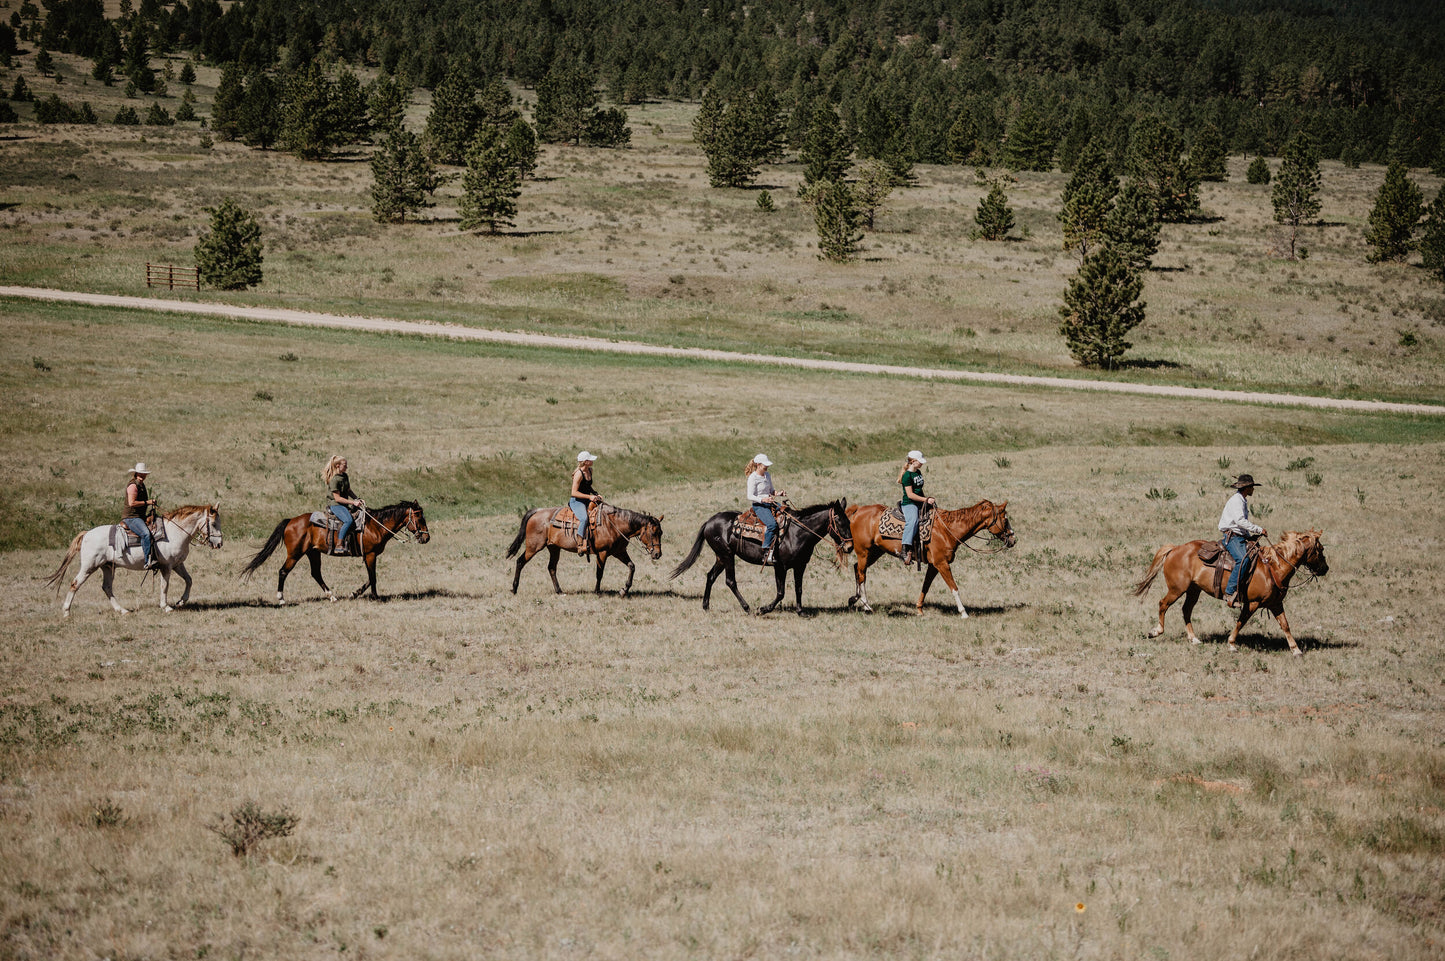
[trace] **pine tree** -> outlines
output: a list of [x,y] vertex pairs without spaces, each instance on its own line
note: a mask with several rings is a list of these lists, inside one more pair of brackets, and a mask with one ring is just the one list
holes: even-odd
[[1113,175],[1102,149],[1091,141],[1080,152],[1071,178],[1064,189],[1059,217],[1063,228],[1064,248],[1073,250],[1082,262],[1102,241],[1107,221],[1113,209],[1115,198],[1119,191],[1118,179]]
[[894,173],[888,164],[880,160],[866,160],[858,166],[857,181],[853,188],[854,198],[860,213],[863,229],[870,231],[874,229],[877,212],[883,205],[895,185]]
[[481,125],[490,126],[505,134],[520,114],[514,105],[514,99],[505,82],[498,78],[494,78],[481,87],[477,100],[478,121]]
[[788,120],[770,84],[763,82],[749,100],[750,140],[755,158],[759,164],[775,164],[782,162],[786,140]]
[[263,254],[260,226],[252,215],[228,198],[215,208],[205,208],[211,215],[210,229],[200,237],[194,251],[195,262],[198,267],[201,281],[211,287],[224,290],[238,290],[261,283]]
[[1122,355],[1133,345],[1124,336],[1145,319],[1144,303],[1137,301],[1143,286],[1142,280],[1112,246],[1106,245],[1099,248],[1084,261],[1066,290],[1060,313],[1062,320],[1060,329],[1074,358],[1085,367],[1114,368]]
[[132,126],[140,124],[140,118],[133,106],[124,106],[118,110],[113,119],[113,125],[117,125]]
[[1190,163],[1194,173],[1200,181],[1222,182],[1227,180],[1227,151],[1222,135],[1213,123],[1204,125],[1196,134],[1190,152]]
[[331,86],[331,121],[335,130],[335,144],[340,145],[358,143],[366,140],[370,134],[366,96],[358,77],[349,69],[343,69]]
[[196,74],[193,66],[191,62],[187,61],[183,66],[179,74],[179,79],[182,84],[189,86],[195,83],[196,79]]
[[238,63],[231,62],[224,65],[213,101],[211,119],[211,126],[222,139],[229,141],[236,139],[240,131],[240,112],[245,93],[242,69]]
[[525,119],[518,117],[512,124],[507,133],[506,144],[516,163],[520,178],[524,180],[533,176],[537,167],[539,156],[538,140],[532,127]]
[[7,101],[0,100],[0,124],[14,124],[19,122],[19,116]]
[[628,125],[628,115],[624,110],[617,108],[604,108],[593,111],[587,123],[584,135],[585,142],[590,146],[599,147],[624,147],[631,143],[631,129]]
[[1088,111],[1085,107],[1079,106],[1071,119],[1069,131],[1059,146],[1058,153],[1059,166],[1062,171],[1073,173],[1084,150],[1093,140],[1091,133],[1091,119]]
[[37,52],[35,58],[35,67],[43,77],[48,77],[54,68],[53,58],[47,49],[42,46]]
[[417,134],[397,127],[389,133],[373,154],[370,163],[374,179],[372,194],[374,219],[382,223],[404,223],[409,214],[413,216],[425,207],[431,206],[427,199],[443,182]]
[[1321,181],[1318,160],[1312,142],[1302,133],[1296,135],[1285,150],[1281,167],[1272,187],[1272,200],[1275,221],[1284,226],[1290,260],[1297,259],[1297,242],[1299,231],[1305,222],[1318,216],[1321,209],[1320,193]]
[[1264,157],[1257,155],[1247,168],[1246,179],[1249,184],[1269,184],[1271,179],[1270,167]]
[[99,123],[98,117],[89,101],[83,101],[78,111],[76,122],[80,124],[94,125]]
[[1369,217],[1370,228],[1365,235],[1366,242],[1374,248],[1367,256],[1368,262],[1404,261],[1415,246],[1414,233],[1424,212],[1422,191],[1409,179],[1407,167],[1402,163],[1397,161],[1390,164]]
[[126,53],[122,71],[136,87],[140,91],[149,93],[155,89],[156,83],[155,71],[150,66],[149,46],[146,26],[143,21],[137,20],[131,32],[126,45]]
[[1004,158],[1006,165],[1015,170],[1044,172],[1052,170],[1057,139],[1050,126],[1031,105],[1025,105],[1009,131],[1004,147]]
[[463,177],[463,195],[460,202],[461,229],[469,231],[485,230],[494,235],[500,227],[511,227],[516,213],[521,181],[515,158],[511,155],[501,134],[494,127],[484,127],[468,152],[466,172]]
[[401,129],[404,122],[408,92],[401,82],[393,76],[380,76],[367,86],[365,92],[367,110],[368,126],[375,136],[384,138]]
[[236,128],[239,139],[249,146],[270,149],[279,139],[281,120],[281,91],[278,84],[267,74],[258,71],[246,81],[241,102],[236,113]]
[[[194,109],[194,101],[183,99],[181,104],[176,113],[175,118],[178,122],[191,122],[196,120],[197,116]],[[185,91],[189,94],[189,90]]]
[[537,83],[534,119],[539,139],[545,142],[581,144],[586,137],[598,100],[592,75],[578,66],[557,64]]
[[9,99],[15,102],[25,102],[34,100],[34,96],[29,87],[23,75],[17,75]]
[[754,140],[754,119],[746,101],[734,101],[726,105],[720,117],[716,119],[706,150],[709,184],[715,187],[744,187],[754,183],[758,173],[758,146]]
[[946,148],[949,161],[955,164],[966,164],[979,162],[981,158],[978,142],[978,130],[969,111],[962,108],[949,128],[946,139]]
[[1442,186],[1433,201],[1426,209],[1426,217],[1419,247],[1422,254],[1423,265],[1437,280],[1445,282],[1445,186]]
[[715,141],[728,104],[715,87],[711,86],[704,92],[699,109],[693,120],[693,138],[706,157]]
[[1183,153],[1183,142],[1174,130],[1157,117],[1147,117],[1135,125],[1130,135],[1129,162],[1130,172],[1150,190],[1160,220],[1164,222],[1183,222],[1198,211],[1198,179]]
[[146,115],[145,124],[153,126],[167,126],[175,124],[175,120],[158,101],[152,101]]
[[327,156],[333,147],[345,140],[347,133],[340,129],[334,108],[333,85],[322,71],[319,61],[314,62],[292,77],[287,85],[281,109],[280,141],[285,148],[305,160],[318,160]]
[[1135,180],[1122,188],[1104,225],[1103,243],[1112,248],[1138,274],[1150,268],[1159,243],[1160,224],[1150,191]]
[[434,90],[424,136],[430,150],[438,162],[456,165],[464,164],[470,144],[474,141],[481,129],[481,116],[476,100],[476,86],[470,70],[458,59],[450,68],[444,80]]
[[992,241],[1003,241],[1015,223],[1012,209],[1008,205],[1003,180],[994,180],[990,191],[979,203],[974,219],[978,227],[976,234],[982,239]]
[[803,190],[817,183],[842,183],[851,165],[850,157],[852,146],[843,131],[837,115],[832,106],[825,102],[819,102],[815,107],[810,128],[800,151],[800,159],[804,165]]
[[812,204],[819,241],[819,259],[837,263],[846,263],[856,255],[863,235],[859,228],[860,214],[854,193],[847,184],[835,181],[820,181],[812,184],[808,194],[808,202]]

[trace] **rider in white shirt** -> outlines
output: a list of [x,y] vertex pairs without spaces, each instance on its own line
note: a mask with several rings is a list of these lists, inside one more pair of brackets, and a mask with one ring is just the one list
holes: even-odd
[[768,469],[773,464],[765,454],[759,453],[749,464],[747,470],[747,498],[757,516],[765,526],[762,564],[769,567],[774,561],[774,543],[778,527],[774,514],[774,503],[783,495],[783,491],[775,491]]
[[1234,485],[1235,491],[1226,502],[1218,524],[1224,546],[1234,560],[1234,566],[1230,574],[1224,598],[1227,604],[1232,607],[1237,603],[1236,595],[1241,571],[1243,567],[1249,540],[1267,534],[1266,530],[1249,520],[1249,510],[1247,498],[1253,494],[1256,486],[1251,474],[1241,474]]

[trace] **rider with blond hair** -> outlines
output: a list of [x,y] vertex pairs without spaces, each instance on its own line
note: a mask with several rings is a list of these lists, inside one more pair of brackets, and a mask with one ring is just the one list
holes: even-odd
[[594,489],[592,470],[596,455],[585,449],[577,454],[577,465],[572,474],[572,485],[568,504],[577,519],[577,537],[587,555],[592,553],[591,540],[589,528],[589,504],[601,502],[602,498]]
[[364,501],[353,494],[347,473],[348,463],[344,456],[332,454],[321,474],[322,478],[328,485],[328,492],[323,506],[341,521],[342,526],[337,535],[335,545],[331,553],[335,556],[347,556],[351,554],[349,536],[355,531],[355,519],[350,508],[364,508]]
[[774,488],[768,469],[773,463],[765,454],[759,453],[749,463],[745,471],[747,490],[747,498],[755,514],[763,522],[765,529],[761,565],[770,567],[774,562],[775,541],[778,528],[775,512],[776,506],[785,493]]
[[921,507],[937,505],[934,499],[923,494],[924,477],[921,469],[927,462],[920,450],[911,450],[907,455],[896,482],[901,485],[903,497],[899,504],[905,519],[905,526],[901,539],[900,555],[905,565],[912,563]]
[[144,557],[144,568],[149,571],[155,568],[153,539],[146,523],[147,508],[155,506],[156,500],[149,498],[145,482],[149,472],[144,462],[139,462],[129,473],[129,481],[125,493],[125,503],[122,515],[122,524],[141,539]]

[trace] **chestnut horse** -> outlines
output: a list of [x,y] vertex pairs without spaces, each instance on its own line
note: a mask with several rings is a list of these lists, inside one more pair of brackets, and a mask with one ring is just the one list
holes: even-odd
[[[1234,652],[1240,629],[1256,610],[1264,607],[1274,615],[1294,656],[1303,656],[1291,632],[1283,610],[1283,602],[1294,574],[1301,565],[1318,578],[1328,573],[1328,565],[1321,540],[1322,530],[1286,532],[1277,544],[1263,546],[1247,584],[1243,587],[1239,613],[1229,636],[1229,649]],[[1161,571],[1165,574],[1167,591],[1159,603],[1159,622],[1146,637],[1153,638],[1163,634],[1165,612],[1182,594],[1185,598],[1182,611],[1188,637],[1193,644],[1201,644],[1192,626],[1192,611],[1201,592],[1215,598],[1214,569],[1198,559],[1198,549],[1208,541],[1197,540],[1179,545],[1164,545],[1156,553],[1146,574],[1132,592],[1141,597]]]
[[[280,521],[265,544],[242,569],[242,579],[248,579],[284,541],[287,557],[279,572],[277,583],[277,605],[284,605],[284,584],[287,576],[304,554],[309,559],[312,577],[333,602],[338,598],[322,579],[320,558],[328,548],[328,530],[309,522],[312,514],[308,513]],[[404,532],[414,535],[418,542],[424,544],[430,539],[422,508],[415,501],[404,501],[357,515],[359,541],[369,580],[351,594],[352,598],[359,597],[369,589],[372,598],[378,598],[375,566],[377,558],[391,538]]]
[[[922,613],[926,595],[935,577],[940,574],[951,591],[961,617],[968,617],[951,570],[951,563],[960,544],[979,533],[987,532],[1001,539],[1006,550],[1015,546],[1015,536],[1006,513],[1007,501],[996,504],[986,499],[972,506],[956,510],[934,509],[932,533],[923,558],[929,563],[917,601],[917,612]],[[872,612],[866,597],[866,570],[885,553],[900,557],[901,545],[899,538],[879,538],[880,518],[887,508],[883,504],[850,506],[847,512],[851,526],[852,538],[856,553],[855,569],[856,589],[848,604],[850,608],[860,604],[863,611]]]
[[[615,507],[604,503],[599,505],[596,527],[592,532],[593,550],[596,556],[596,579],[593,592],[598,593],[608,557],[616,557],[628,566],[629,575],[620,595],[626,597],[630,591],[636,568],[628,552],[629,538],[637,537],[654,561],[660,558],[662,550],[662,517]],[[553,519],[562,507],[532,509],[522,518],[518,533],[506,553],[507,558],[517,557],[511,591],[516,594],[522,568],[535,555],[545,548],[550,554],[548,569],[556,593],[563,594],[555,570],[562,550],[582,554],[584,547],[574,528],[563,530],[552,526]]]

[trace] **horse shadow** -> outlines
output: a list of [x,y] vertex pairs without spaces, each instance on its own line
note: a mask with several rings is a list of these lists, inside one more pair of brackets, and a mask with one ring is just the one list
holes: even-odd
[[[1236,642],[1238,647],[1260,654],[1285,654],[1289,652],[1288,643],[1282,635],[1263,631],[1242,631]],[[1296,641],[1302,652],[1318,651],[1338,651],[1360,648],[1360,643],[1353,641],[1327,640],[1312,635],[1296,634]],[[1227,644],[1228,633],[1224,632],[1213,642],[1221,645]],[[1207,637],[1200,637],[1207,644],[1211,642]]]

